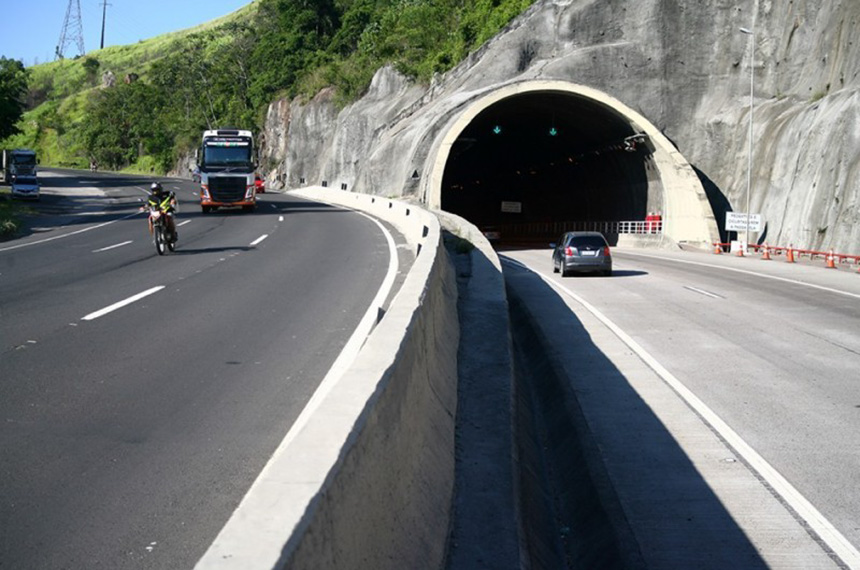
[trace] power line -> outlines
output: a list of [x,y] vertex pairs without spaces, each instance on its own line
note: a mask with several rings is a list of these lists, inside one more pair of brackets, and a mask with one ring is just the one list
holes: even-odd
[[81,13],[79,0],[69,0],[69,1],[59,41],[55,51],[56,59],[63,59],[65,55],[65,51],[67,46],[73,43],[77,46],[79,55],[85,55],[83,36]]

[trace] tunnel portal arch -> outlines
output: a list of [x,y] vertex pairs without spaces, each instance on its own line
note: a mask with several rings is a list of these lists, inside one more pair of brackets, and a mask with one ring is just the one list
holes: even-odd
[[429,207],[458,214],[481,226],[501,225],[513,219],[532,224],[544,221],[641,221],[647,213],[658,211],[663,217],[663,234],[676,242],[705,246],[719,240],[716,223],[703,188],[692,167],[668,139],[643,116],[607,94],[584,86],[562,81],[531,81],[509,84],[473,97],[449,122],[438,142],[424,196]]

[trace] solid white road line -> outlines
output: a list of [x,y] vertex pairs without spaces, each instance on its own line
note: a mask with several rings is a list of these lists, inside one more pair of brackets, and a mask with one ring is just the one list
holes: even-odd
[[[221,541],[223,536],[228,535],[236,525],[241,526],[248,517],[243,513],[251,501],[250,497],[256,493],[265,493],[265,482],[271,469],[276,465],[280,456],[284,454],[291,443],[308,423],[325,398],[336,386],[338,381],[349,368],[375,325],[379,316],[379,310],[390,293],[398,271],[398,257],[395,242],[389,231],[376,219],[366,214],[356,211],[378,225],[386,239],[389,251],[389,263],[386,275],[375,297],[363,317],[338,356],[278,447],[260,473],[255,481],[207,551],[206,558]],[[195,568],[202,567],[199,560]]]
[[[378,225],[386,239],[389,251],[389,264],[386,275],[376,295],[363,317],[340,353],[276,451],[273,457],[285,449],[301,430],[339,379],[348,369],[357,356],[360,350],[375,324],[379,315],[379,310],[392,289],[398,269],[398,257],[395,242],[388,229],[376,219],[361,212],[355,212],[366,217]],[[268,464],[275,463],[271,458]]]
[[88,321],[94,320],[118,309],[128,305],[155,293],[165,288],[165,286],[157,286],[121,301],[120,301],[102,309],[89,314],[83,317],[81,320]]
[[99,249],[93,250],[93,253],[103,252],[106,251],[127,245],[133,243],[133,241],[129,240],[130,241],[126,241],[113,245],[109,246]]
[[762,480],[768,484],[822,542],[851,570],[860,570],[860,552],[795,488],[712,410],[633,339],[612,321],[584,299],[566,287],[556,282],[552,277],[531,269],[557,291],[572,298],[600,321],[631,349],[681,397],[714,431],[718,433],[735,452],[741,455]]

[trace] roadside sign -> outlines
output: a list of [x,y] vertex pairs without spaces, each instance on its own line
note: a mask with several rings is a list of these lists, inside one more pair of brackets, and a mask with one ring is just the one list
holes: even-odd
[[[739,212],[726,212],[725,230],[739,232],[747,231],[747,214]],[[749,231],[754,232],[761,232],[763,228],[763,220],[761,214],[749,214]]]
[[522,213],[522,202],[507,201],[503,201],[501,204],[501,211],[505,213]]

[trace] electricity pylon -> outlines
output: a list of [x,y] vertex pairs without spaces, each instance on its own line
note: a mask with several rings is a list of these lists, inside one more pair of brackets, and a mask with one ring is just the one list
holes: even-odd
[[81,13],[79,0],[69,0],[67,9],[59,42],[56,48],[56,59],[63,59],[65,55],[65,50],[67,46],[73,43],[77,46],[80,56],[85,54],[83,38]]

